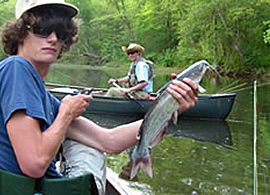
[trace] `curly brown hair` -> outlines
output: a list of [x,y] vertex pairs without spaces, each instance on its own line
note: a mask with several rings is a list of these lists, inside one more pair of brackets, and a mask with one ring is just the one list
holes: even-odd
[[79,40],[79,27],[81,23],[81,19],[73,19],[66,16],[65,10],[62,9],[56,6],[41,6],[30,10],[22,15],[22,17],[14,21],[7,22],[2,32],[1,39],[4,51],[9,55],[16,55],[18,51],[18,43],[23,40],[26,36],[29,29],[28,27],[35,24],[35,25],[44,26],[44,25],[54,27],[60,28],[67,35],[67,39],[64,40],[62,48],[57,58],[60,59],[63,53],[69,51],[71,46]]

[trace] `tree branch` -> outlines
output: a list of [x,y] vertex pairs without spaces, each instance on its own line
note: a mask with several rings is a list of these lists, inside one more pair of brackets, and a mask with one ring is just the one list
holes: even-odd
[[[237,52],[243,64],[244,60],[245,62],[244,56],[239,47],[235,38],[229,34],[228,35],[229,37],[232,43],[232,44]],[[217,11],[223,25],[226,31],[228,29],[227,25],[222,13],[221,12],[221,11],[217,5],[216,7],[216,11]]]

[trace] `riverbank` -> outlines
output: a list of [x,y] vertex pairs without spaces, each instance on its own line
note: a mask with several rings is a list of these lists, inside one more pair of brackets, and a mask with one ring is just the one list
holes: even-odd
[[[117,69],[119,74],[126,74],[129,68],[128,64],[126,65],[114,65],[94,66],[86,65],[66,64],[60,64],[57,63],[52,66],[55,68],[62,68],[80,70],[101,70],[105,72],[111,73],[113,69],[114,70]],[[267,73],[250,72],[240,73],[231,72],[229,73],[223,73],[222,70],[219,70],[221,76],[227,76],[233,78],[243,78],[253,80],[257,79],[270,80],[270,68],[264,71]],[[154,70],[155,74],[167,74],[174,73],[178,74],[186,68],[172,67],[154,67]],[[216,76],[215,72],[214,74],[210,76]],[[211,72],[207,73],[211,75]]]

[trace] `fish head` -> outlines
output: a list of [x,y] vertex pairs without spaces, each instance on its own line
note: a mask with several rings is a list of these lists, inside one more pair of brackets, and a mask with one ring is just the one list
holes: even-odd
[[178,75],[177,79],[180,80],[181,80],[186,77],[189,78],[196,83],[197,83],[198,85],[206,71],[208,66],[210,66],[210,65],[207,61],[203,60],[196,62],[183,72]]
[[185,70],[185,72],[178,75],[179,79],[180,80],[184,78],[185,77],[189,78],[195,82],[195,83],[199,84],[199,83],[203,77],[207,69],[210,69],[217,73],[219,76],[219,74],[216,69],[205,60],[200,60],[202,61],[199,61],[190,66],[189,68]]

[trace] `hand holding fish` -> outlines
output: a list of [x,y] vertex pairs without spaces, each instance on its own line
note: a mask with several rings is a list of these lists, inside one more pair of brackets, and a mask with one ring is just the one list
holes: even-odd
[[178,113],[179,114],[188,109],[192,107],[196,104],[198,100],[197,96],[198,92],[198,88],[197,84],[190,79],[188,78],[184,78],[182,81],[182,82],[178,80],[173,80],[171,85],[169,85],[167,89],[170,94],[176,99],[177,99],[179,103],[182,106],[179,106]]

